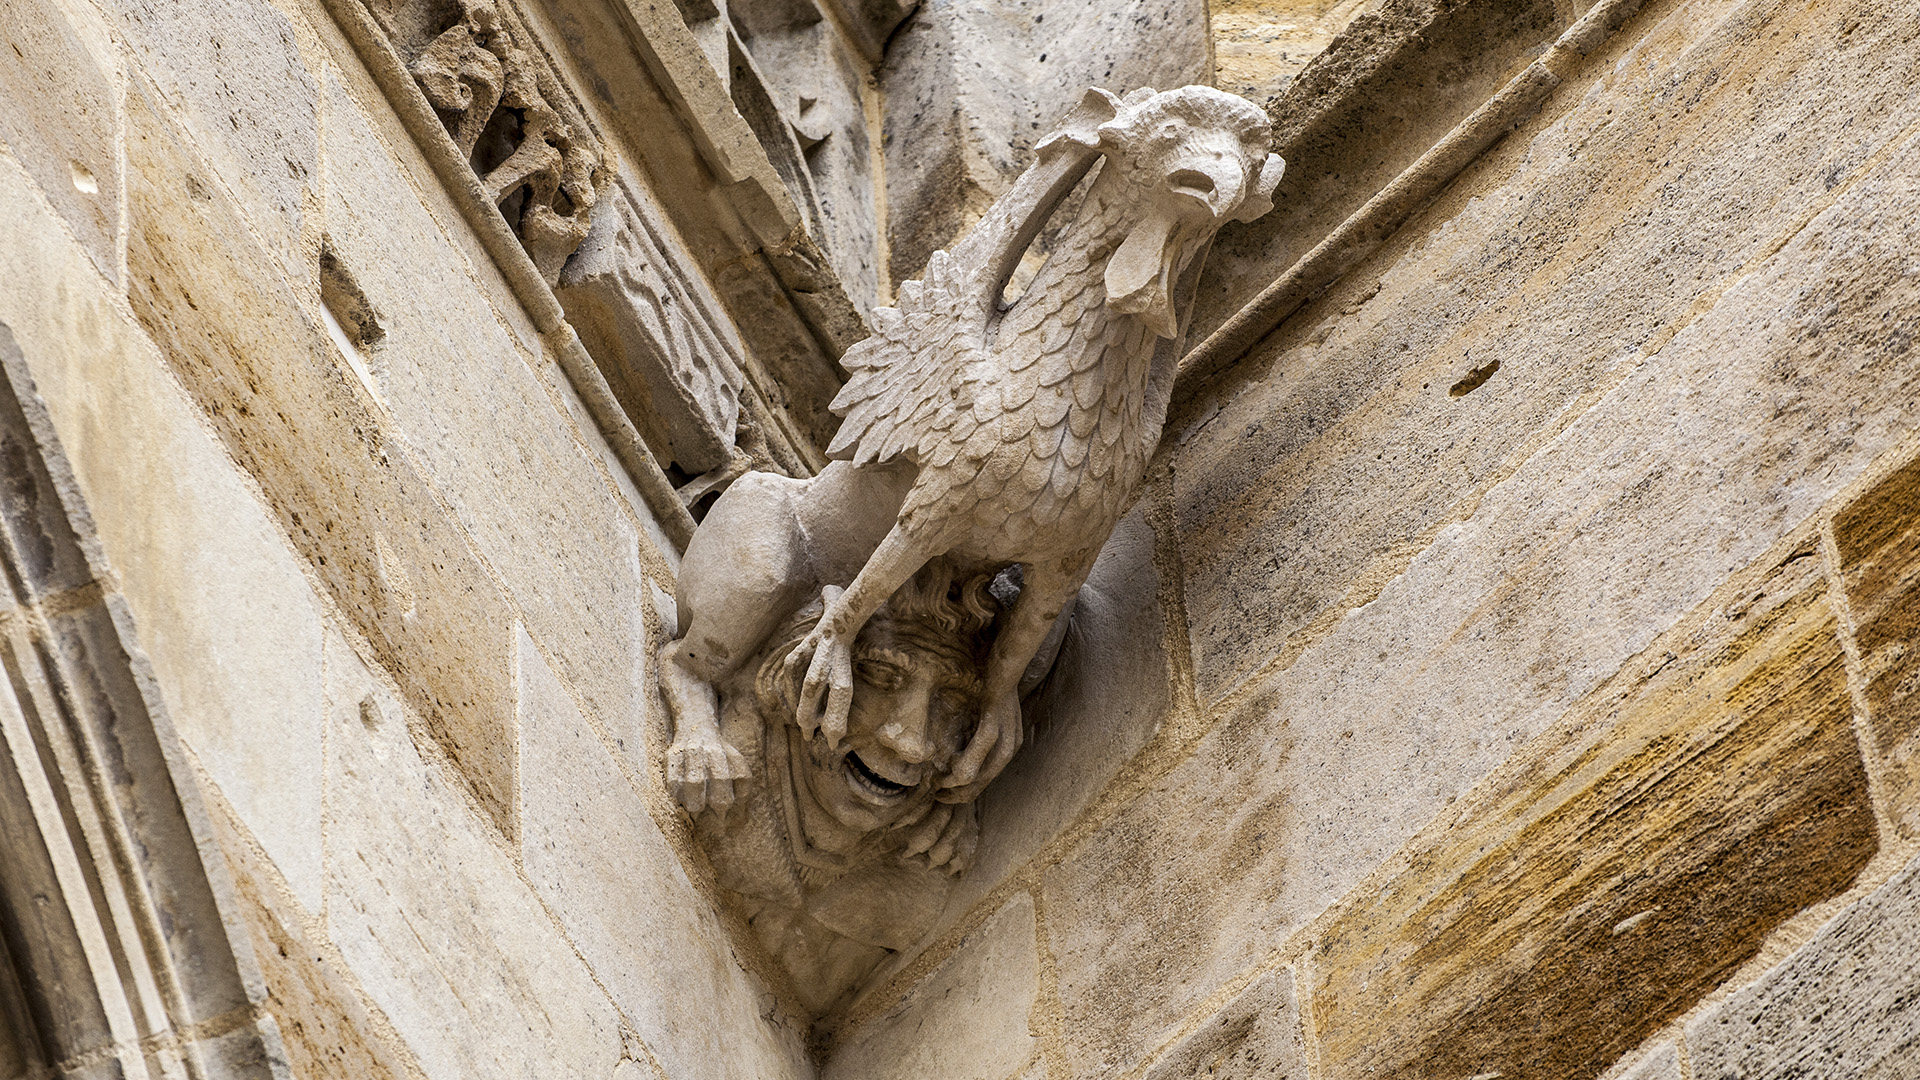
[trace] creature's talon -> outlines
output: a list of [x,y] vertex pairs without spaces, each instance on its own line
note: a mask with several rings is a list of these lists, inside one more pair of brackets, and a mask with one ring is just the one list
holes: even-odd
[[667,757],[667,784],[670,794],[691,814],[696,816],[709,809],[723,812],[742,795],[750,771],[743,756],[723,739],[716,737],[676,740],[669,749]]

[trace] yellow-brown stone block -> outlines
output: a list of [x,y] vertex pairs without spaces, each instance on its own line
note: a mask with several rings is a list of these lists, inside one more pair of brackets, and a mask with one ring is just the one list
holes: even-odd
[[1869,490],[1838,515],[1833,523],[1842,577],[1862,664],[1873,753],[1878,757],[1887,801],[1897,827],[1909,838],[1920,836],[1920,647],[1920,516],[1920,457]]
[[1415,854],[1408,869],[1363,897],[1331,926],[1313,954],[1315,1012],[1327,1077],[1591,1078],[1725,979],[1784,918],[1846,888],[1876,850],[1875,826],[1851,723],[1842,652],[1816,560],[1803,548],[1756,583],[1651,649],[1639,673],[1589,697],[1584,731],[1522,768],[1459,818],[1460,825]]

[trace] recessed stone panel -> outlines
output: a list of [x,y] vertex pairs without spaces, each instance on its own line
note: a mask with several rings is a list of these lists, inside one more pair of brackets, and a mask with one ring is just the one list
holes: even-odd
[[1843,583],[1859,649],[1873,749],[1878,758],[1884,794],[1897,827],[1909,838],[1920,837],[1920,458],[1873,486],[1835,518],[1834,526]]
[[400,703],[381,688],[340,634],[328,638],[328,844],[325,931],[356,980],[391,1022],[430,1080],[520,1080],[532,1076],[609,1077],[622,1055],[621,1017],[506,850],[488,818],[463,789],[463,779],[435,755]]
[[1366,890],[1326,931],[1313,953],[1315,1020],[1326,1077],[1593,1077],[1705,994],[1753,954],[1771,929],[1802,909],[1844,890],[1877,848],[1875,825],[1854,734],[1841,650],[1815,556],[1797,551],[1728,610],[1713,610],[1692,636],[1674,635],[1649,658],[1650,676],[1604,690],[1587,708],[1605,721],[1497,783],[1487,798],[1456,812],[1452,830],[1409,853],[1410,868]]
[[637,790],[591,727],[529,636],[518,634],[524,766],[522,851],[527,874],[631,1027],[675,1080],[773,1080],[807,1075],[800,1026],[780,1011],[771,990],[735,962],[729,933],[713,908],[695,889]]

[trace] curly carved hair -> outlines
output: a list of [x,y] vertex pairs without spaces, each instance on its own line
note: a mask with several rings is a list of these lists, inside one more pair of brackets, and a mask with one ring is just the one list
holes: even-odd
[[[979,574],[961,579],[949,559],[937,558],[929,562],[876,612],[862,629],[852,648],[856,662],[863,656],[913,650],[944,667],[950,685],[977,688],[981,681],[993,638],[992,629],[1003,607],[991,590],[994,574]],[[784,660],[824,615],[824,602],[818,597],[796,610],[774,635],[754,676],[754,697],[763,710],[779,710],[771,715],[791,715],[797,707],[802,672],[783,678]]]

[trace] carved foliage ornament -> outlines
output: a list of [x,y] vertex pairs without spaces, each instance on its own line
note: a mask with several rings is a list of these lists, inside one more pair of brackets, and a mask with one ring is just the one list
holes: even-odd
[[591,211],[605,182],[600,149],[578,116],[569,115],[554,75],[528,45],[530,39],[496,0],[365,0],[455,142],[549,284],[556,280],[563,264],[587,236]]
[[[948,876],[965,869],[977,838],[971,803],[1024,741],[1021,696],[1044,675],[1091,562],[1137,494],[1164,423],[1188,300],[1206,249],[1222,224],[1265,214],[1284,164],[1268,152],[1268,118],[1249,102],[1207,87],[1114,96],[1095,89],[1037,149],[1037,160],[951,253],[935,252],[921,281],[903,284],[898,308],[875,311],[876,332],[842,359],[852,376],[833,404],[844,420],[823,473],[806,481],[753,472],[733,483],[693,535],[678,580],[683,635],[664,649],[660,677],[676,722],[667,775],[677,797],[695,814],[716,866],[816,1009],[848,994],[887,953],[917,939],[942,908]],[[1006,306],[1001,292],[1022,255],[1064,197],[1098,165],[1080,210],[1023,296]]]

